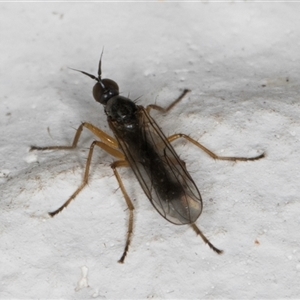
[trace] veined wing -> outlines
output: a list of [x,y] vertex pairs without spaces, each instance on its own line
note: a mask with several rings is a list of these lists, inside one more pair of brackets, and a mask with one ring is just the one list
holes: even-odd
[[195,184],[187,170],[183,161],[182,162],[174,149],[157,124],[143,106],[137,106],[137,123],[133,126],[132,130],[123,130],[112,121],[109,121],[110,126],[114,132],[119,144],[144,191],[152,204],[161,215],[170,222],[178,225],[194,223],[202,212],[202,200],[199,192]]

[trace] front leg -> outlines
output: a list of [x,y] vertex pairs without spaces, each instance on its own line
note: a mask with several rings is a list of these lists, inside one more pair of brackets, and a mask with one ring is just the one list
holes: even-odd
[[146,110],[149,114],[150,112],[150,110],[153,109],[157,110],[163,113],[167,113],[168,112],[177,104],[191,91],[187,89],[185,89],[179,97],[174,101],[166,108],[164,108],[155,104],[148,105],[146,108]]
[[74,149],[77,147],[79,139],[81,135],[83,128],[87,128],[89,130],[111,148],[118,149],[118,141],[100,129],[90,123],[84,122],[78,128],[74,137],[73,142],[71,146],[50,146],[46,147],[32,146],[30,147],[30,151],[39,150],[39,151],[52,150],[69,150]]

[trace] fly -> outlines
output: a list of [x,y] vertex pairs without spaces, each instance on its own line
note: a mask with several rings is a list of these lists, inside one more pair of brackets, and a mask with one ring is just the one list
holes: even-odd
[[205,236],[195,223],[202,211],[203,205],[199,190],[186,168],[185,164],[176,153],[171,143],[182,137],[201,149],[214,159],[234,161],[247,161],[256,160],[264,157],[264,153],[258,156],[249,158],[243,157],[228,157],[218,156],[195,140],[184,134],[180,133],[166,137],[150,114],[152,109],[165,113],[169,111],[189,93],[187,89],[172,103],[166,109],[156,105],[150,105],[145,108],[126,97],[120,96],[118,84],[110,79],[101,79],[101,69],[102,55],[101,53],[97,77],[83,71],[75,70],[97,81],[93,89],[93,96],[96,101],[103,105],[109,126],[113,133],[114,138],[90,123],[82,123],[77,130],[71,146],[59,146],[43,147],[31,146],[30,151],[37,150],[70,150],[76,148],[83,128],[90,130],[99,140],[93,141],[90,147],[82,183],[64,204],[54,211],[48,214],[53,217],[69,205],[87,184],[92,157],[95,146],[99,147],[117,159],[111,166],[122,192],[129,210],[129,221],[126,241],[123,253],[118,262],[123,263],[127,254],[133,233],[134,215],[134,206],[127,193],[117,169],[121,167],[131,167],[143,190],[151,203],[160,215],[170,222],[177,225],[190,225],[194,230],[212,250],[219,254],[223,252],[214,246]]

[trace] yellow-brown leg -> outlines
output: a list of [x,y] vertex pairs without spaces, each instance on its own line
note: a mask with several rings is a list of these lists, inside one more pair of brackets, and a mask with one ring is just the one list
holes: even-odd
[[[210,156],[215,159],[222,160],[236,161],[238,160],[243,161],[247,161],[256,160],[264,157],[266,155],[263,153],[255,157],[248,158],[244,157],[230,157],[218,156],[198,142],[188,136],[184,134],[174,134],[167,139],[170,143],[181,137],[184,138],[198,147],[204,151]],[[164,113],[168,112],[170,110],[184,98],[190,91],[191,90],[185,89],[181,95],[166,108],[163,108],[159,106],[154,104],[147,106],[146,110],[149,113],[151,109],[154,109]]]
[[260,159],[264,157],[266,155],[263,153],[257,156],[248,158],[249,157],[233,157],[219,156],[214,153],[195,140],[184,134],[180,134],[182,133],[178,134],[174,134],[167,138],[170,143],[180,138],[184,138],[195,145],[199,148],[201,149],[214,159],[220,160],[239,161],[251,161]]
[[133,215],[134,207],[134,206],[127,193],[124,186],[119,174],[116,168],[121,167],[129,167],[129,166],[128,162],[124,160],[120,160],[115,162],[111,164],[115,177],[116,177],[122,192],[127,204],[129,211],[129,219],[127,237],[125,247],[122,255],[118,262],[120,263],[124,263],[125,258],[127,254],[131,240],[132,235],[133,231],[133,222],[134,213]]
[[73,142],[71,146],[54,146],[44,147],[32,146],[30,147],[30,151],[37,150],[42,150],[40,151],[49,150],[70,150],[76,148],[81,134],[84,127],[85,128],[86,128],[99,138],[106,144],[110,146],[111,148],[118,149],[118,142],[114,138],[107,134],[105,132],[91,124],[86,122],[81,124],[78,128],[74,137]]
[[[167,138],[170,143],[180,138],[184,138],[198,147],[204,151],[210,156],[215,159],[221,160],[238,161],[236,160],[245,161],[257,160],[264,157],[266,155],[263,153],[255,157],[248,158],[244,157],[229,157],[219,156],[217,155],[201,144],[188,136],[184,134],[175,134]],[[166,108],[163,108],[154,104],[152,105],[147,106],[146,110],[147,110],[148,114],[152,108],[159,111],[163,113],[165,113],[172,109],[173,107],[183,99],[186,94],[190,92],[191,91],[186,89],[183,92],[179,97]],[[194,222],[191,226],[197,235],[198,235],[202,238],[205,243],[209,245],[209,247],[217,253],[221,255],[224,251],[220,250],[213,245],[205,236],[202,232],[197,226]],[[184,165],[186,164],[183,161]]]
[[223,253],[223,250],[220,250],[213,245],[205,236],[202,232],[197,226],[197,225],[193,223],[192,225],[191,223],[191,226],[196,233],[198,235],[202,238],[205,243],[209,245],[210,248],[216,252],[216,253],[221,254]]
[[124,154],[106,144],[100,141],[95,141],[91,144],[87,160],[83,181],[82,183],[66,202],[60,207],[56,210],[48,214],[52,217],[59,213],[60,212],[69,205],[71,201],[75,199],[75,198],[86,185],[87,185],[88,181],[89,171],[93,153],[94,147],[97,146],[101,148],[110,154],[116,157],[121,159],[125,159]]
[[[241,157],[229,157],[219,156],[215,154],[207,148],[205,147],[201,144],[188,136],[184,134],[175,134],[167,138],[170,143],[180,138],[184,138],[198,147],[204,151],[210,156],[214,159],[223,160],[236,161],[238,160],[243,161],[247,161],[256,160],[264,157],[264,153],[258,156],[249,158]],[[215,251],[217,253],[222,255],[223,251],[218,249],[212,244],[210,242],[205,236],[202,232],[197,226],[196,224],[191,224],[191,226],[196,233],[198,235],[202,238],[205,243],[209,245],[209,247]]]

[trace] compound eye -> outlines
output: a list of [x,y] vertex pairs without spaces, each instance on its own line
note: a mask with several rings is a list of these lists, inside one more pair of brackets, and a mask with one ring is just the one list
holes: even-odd
[[119,93],[119,88],[117,84],[117,83],[112,80],[108,79],[104,79],[100,82],[96,83],[93,89],[93,95],[95,100],[100,103],[104,105],[106,105],[107,101],[114,96],[118,95]]
[[114,81],[110,79],[103,79],[102,82],[105,87],[106,90],[114,92],[119,92],[119,88],[117,83]]
[[96,101],[101,103],[101,98],[103,97],[104,91],[104,90],[101,84],[99,82],[95,84],[93,88],[93,94],[94,98]]

